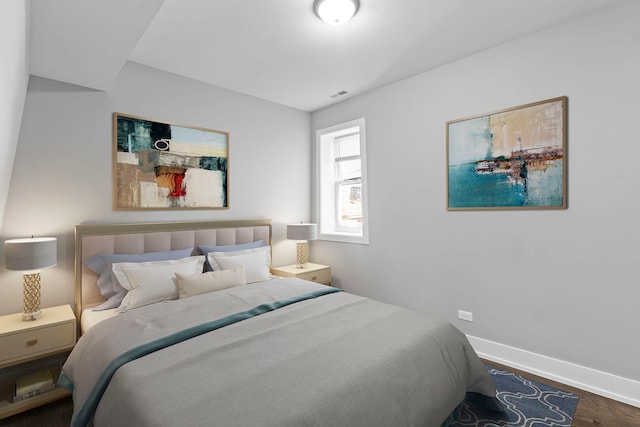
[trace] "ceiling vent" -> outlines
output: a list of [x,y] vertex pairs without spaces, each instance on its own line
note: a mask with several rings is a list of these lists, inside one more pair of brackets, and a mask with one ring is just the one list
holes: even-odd
[[334,99],[344,95],[348,94],[348,91],[343,91],[345,90],[338,92],[337,93],[330,96],[331,98],[335,98]]

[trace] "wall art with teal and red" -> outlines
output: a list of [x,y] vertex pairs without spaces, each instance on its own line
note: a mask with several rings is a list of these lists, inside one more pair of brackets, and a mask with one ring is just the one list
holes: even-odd
[[228,208],[227,190],[228,186],[228,155],[229,133],[201,128],[176,125],[118,113],[113,113],[115,209],[205,209]]

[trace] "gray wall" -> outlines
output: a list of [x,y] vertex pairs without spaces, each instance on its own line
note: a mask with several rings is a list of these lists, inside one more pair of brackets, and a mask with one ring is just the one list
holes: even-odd
[[[640,143],[638,135],[638,101],[640,93],[640,28],[637,24],[640,2],[630,2],[560,25],[313,113],[312,130],[366,116],[369,187],[370,245],[365,246],[315,241],[310,256],[316,262],[331,265],[337,283],[346,290],[441,316],[469,335],[640,381],[640,343],[638,332],[640,321],[640,287],[637,276],[640,236],[637,213],[640,208]],[[568,96],[568,165],[569,209],[558,211],[446,212],[446,121],[564,95]],[[456,319],[458,309],[474,312],[473,324]]]
[[[285,224],[309,219],[310,168],[309,114],[304,112],[190,80],[132,63],[127,63],[109,92],[96,91],[36,77],[30,79],[4,222],[0,239],[33,235],[53,235],[59,238],[58,266],[42,272],[42,303],[43,307],[73,302],[73,231],[76,224],[91,222],[132,222],[266,218],[274,219],[274,265],[292,264],[295,260],[295,244],[285,239]],[[230,135],[229,180],[229,210],[143,211],[113,211],[112,174],[112,112],[131,114],[174,123],[228,131]],[[0,271],[0,314],[22,311],[21,273],[5,271],[3,267]]]
[[26,52],[29,17],[29,2],[21,0],[0,1],[0,57],[2,61],[0,68],[0,128],[3,136],[0,140],[0,228],[3,221],[15,153],[28,81],[28,64]]

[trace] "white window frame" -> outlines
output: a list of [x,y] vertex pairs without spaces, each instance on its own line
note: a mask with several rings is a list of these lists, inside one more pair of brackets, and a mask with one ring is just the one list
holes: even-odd
[[[316,131],[316,157],[315,161],[316,173],[316,189],[315,193],[316,211],[316,220],[318,224],[318,239],[322,240],[361,244],[369,244],[368,220],[368,196],[367,187],[365,118],[355,120],[322,129]],[[359,133],[360,145],[361,178],[362,218],[362,231],[356,233],[342,229],[337,223],[337,199],[336,188],[338,187],[334,172],[335,165],[334,140],[356,132]]]

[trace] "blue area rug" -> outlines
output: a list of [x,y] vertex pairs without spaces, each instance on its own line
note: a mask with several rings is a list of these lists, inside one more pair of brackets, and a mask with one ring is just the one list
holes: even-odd
[[570,427],[578,401],[578,394],[566,392],[545,384],[530,380],[510,372],[487,366],[487,369],[494,379],[497,387],[497,397],[503,407],[503,412],[497,412],[489,410],[472,403],[471,399],[467,399],[458,406],[452,415],[447,425],[451,427],[464,426],[473,426],[488,427],[492,426],[563,427]]

